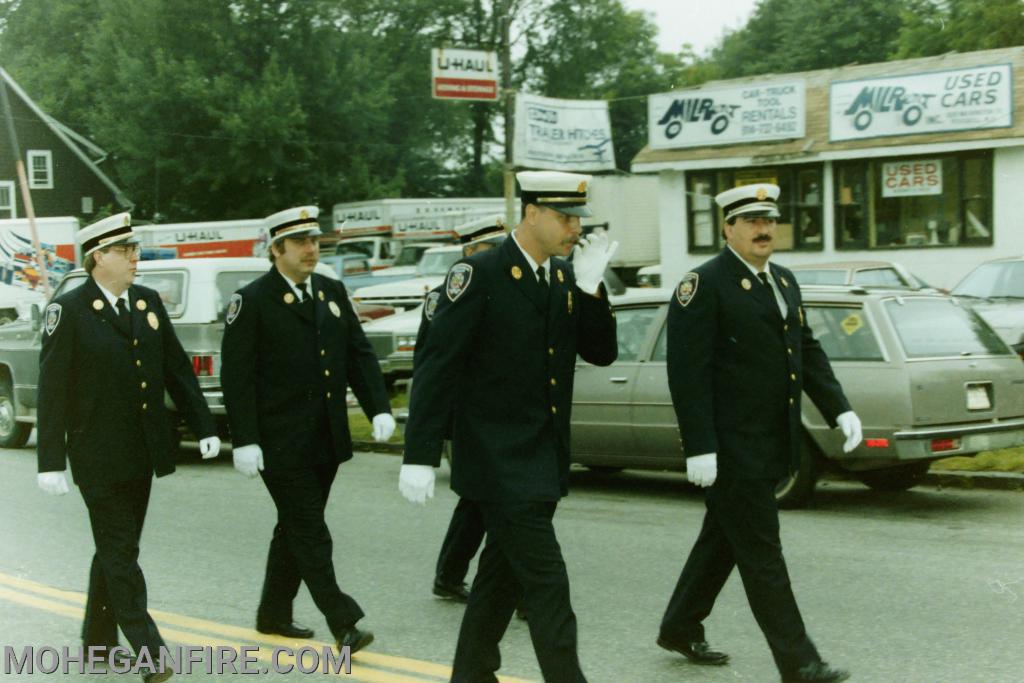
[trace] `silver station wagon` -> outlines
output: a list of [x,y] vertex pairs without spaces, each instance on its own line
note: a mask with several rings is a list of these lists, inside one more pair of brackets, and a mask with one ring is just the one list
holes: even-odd
[[[780,483],[776,495],[781,507],[797,507],[807,502],[823,469],[830,467],[850,472],[873,489],[905,490],[920,482],[932,460],[1024,444],[1024,363],[977,314],[951,297],[939,294],[843,287],[802,287],[806,317],[863,424],[864,442],[849,455],[842,452],[842,432],[830,429],[809,398],[804,397],[802,453],[800,470]],[[576,371],[573,402],[572,433],[573,461],[597,470],[615,471],[625,468],[685,470],[685,461],[666,377],[666,318],[671,290],[645,290],[613,299],[618,323],[618,360],[606,369],[579,362]]]

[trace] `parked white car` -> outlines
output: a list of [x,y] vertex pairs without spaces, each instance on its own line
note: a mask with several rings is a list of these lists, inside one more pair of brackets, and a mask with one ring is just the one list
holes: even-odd
[[427,293],[442,283],[450,267],[462,257],[462,247],[457,244],[430,248],[425,252],[416,269],[416,277],[401,281],[362,287],[352,293],[353,301],[362,304],[384,304],[403,309],[408,309],[421,305]]

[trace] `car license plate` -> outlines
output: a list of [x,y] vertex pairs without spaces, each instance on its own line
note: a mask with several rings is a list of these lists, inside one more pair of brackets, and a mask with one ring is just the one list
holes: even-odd
[[966,397],[967,409],[975,411],[980,410],[989,410],[992,408],[988,393],[984,386],[967,386],[967,392]]

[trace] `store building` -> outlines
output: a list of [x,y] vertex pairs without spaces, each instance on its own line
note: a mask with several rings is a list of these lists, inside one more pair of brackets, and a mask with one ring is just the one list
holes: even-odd
[[782,189],[775,261],[785,264],[862,260],[897,261],[934,286],[951,287],[977,264],[988,259],[1024,253],[1024,99],[1024,47],[1010,48],[780,75],[769,75],[709,83],[699,88],[654,95],[649,98],[649,143],[632,161],[632,172],[658,174],[659,233],[664,284],[672,286],[685,272],[722,248],[722,215],[712,200],[715,194],[736,185],[764,181],[778,183]]

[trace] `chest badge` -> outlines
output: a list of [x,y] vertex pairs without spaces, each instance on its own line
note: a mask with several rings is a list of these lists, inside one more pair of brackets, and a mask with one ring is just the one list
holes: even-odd
[[556,270],[556,275],[559,282],[560,283],[564,283],[564,276],[563,271],[559,269],[560,270]]
[[153,330],[159,330],[159,321],[157,315],[153,312],[149,312],[147,315],[147,321],[150,326]]
[[676,293],[676,299],[681,306],[686,307],[693,299],[696,295],[698,289],[699,279],[698,273],[694,272],[690,272],[684,275],[677,288]]
[[752,285],[751,281],[747,278],[743,278],[741,281],[741,285],[743,289],[747,291],[751,290]]
[[145,300],[141,299],[139,299],[136,303],[136,307],[139,311],[143,311],[147,309],[147,304]]
[[101,311],[102,310],[104,305],[102,301],[99,299],[95,299],[92,303],[92,307],[97,311]]
[[517,280],[521,279],[522,275],[522,270],[517,266],[512,266],[511,270],[511,274],[514,279]]
[[568,313],[572,314],[573,308],[573,294],[571,290],[567,292],[568,298],[567,296]]
[[332,314],[336,317],[340,318],[341,314],[340,308],[336,302],[330,300],[328,306]]
[[295,297],[293,293],[289,292],[284,294],[283,299],[286,304],[291,304],[295,301]]

